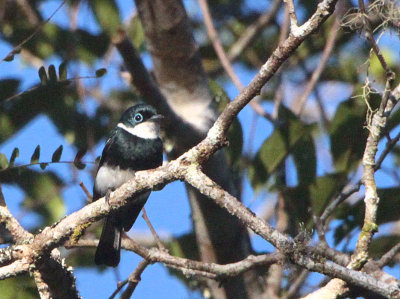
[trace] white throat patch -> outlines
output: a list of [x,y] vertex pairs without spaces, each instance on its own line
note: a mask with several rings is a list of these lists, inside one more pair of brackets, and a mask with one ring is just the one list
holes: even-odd
[[147,121],[142,123],[138,124],[134,127],[128,127],[122,123],[118,123],[117,127],[121,128],[131,134],[144,139],[155,139],[160,137],[160,130],[159,123],[154,121]]

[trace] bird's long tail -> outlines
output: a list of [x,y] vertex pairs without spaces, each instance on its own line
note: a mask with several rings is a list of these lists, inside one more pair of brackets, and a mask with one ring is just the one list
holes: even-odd
[[121,235],[122,227],[116,225],[116,215],[111,214],[106,217],[104,224],[102,232],[96,252],[95,257],[95,263],[98,265],[106,264],[104,265],[115,267],[119,264],[120,258],[121,239]]

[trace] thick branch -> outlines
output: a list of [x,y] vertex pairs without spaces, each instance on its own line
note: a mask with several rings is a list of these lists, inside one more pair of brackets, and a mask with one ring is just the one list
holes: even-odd
[[33,237],[34,236],[24,229],[16,219],[10,212],[6,206],[0,206],[0,224],[4,224],[6,229],[11,233],[12,237],[16,243],[17,244],[21,244],[25,242],[27,242],[33,238]]
[[9,278],[14,277],[18,275],[26,273],[29,270],[30,266],[26,261],[22,260],[18,260],[11,264],[6,266],[0,267],[0,280],[3,280]]
[[[280,254],[275,254],[251,255],[240,261],[223,265],[219,264],[197,261],[170,255],[168,252],[156,248],[148,249],[142,246],[130,239],[124,238],[122,241],[122,248],[132,251],[136,253],[147,260],[152,263],[160,262],[164,264],[168,267],[172,267],[181,271],[187,274],[191,271],[197,271],[192,273],[210,278],[208,274],[212,274],[211,278],[218,280],[228,277],[234,277],[239,275],[256,267],[265,266],[284,261],[284,256]],[[70,244],[66,245],[67,248],[80,247],[97,247],[97,240],[80,239],[76,244]]]

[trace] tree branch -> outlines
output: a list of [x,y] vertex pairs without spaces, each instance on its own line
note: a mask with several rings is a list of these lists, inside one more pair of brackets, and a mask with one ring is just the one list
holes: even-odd
[[134,272],[128,277],[128,281],[129,283],[127,288],[123,293],[121,296],[121,299],[129,299],[132,295],[136,287],[140,281],[141,279],[141,275],[150,263],[147,259],[143,259],[138,265]]
[[278,10],[281,5],[282,0],[275,0],[270,6],[268,11],[261,15],[259,17],[254,23],[246,27],[246,28],[237,41],[232,45],[227,54],[229,61],[235,61],[240,54],[255,40],[266,26],[272,22]]

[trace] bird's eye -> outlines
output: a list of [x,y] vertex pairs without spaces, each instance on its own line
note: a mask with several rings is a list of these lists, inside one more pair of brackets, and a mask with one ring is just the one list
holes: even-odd
[[138,114],[135,114],[134,118],[137,123],[141,122],[142,120],[143,122],[143,117],[141,113],[136,113]]

